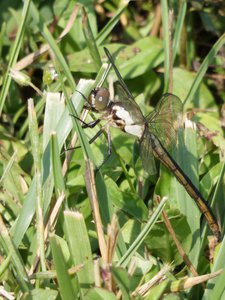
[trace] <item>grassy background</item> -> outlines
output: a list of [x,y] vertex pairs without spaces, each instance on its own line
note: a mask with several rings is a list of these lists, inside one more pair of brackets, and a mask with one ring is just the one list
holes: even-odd
[[[225,113],[224,73],[225,7],[221,1],[208,2],[164,1],[154,3],[147,1],[51,1],[29,1],[19,2],[3,0],[0,4],[0,46],[1,72],[0,111],[1,115],[0,134],[0,171],[1,191],[0,242],[1,264],[0,268],[1,296],[10,299],[47,299],[117,299],[165,299],[224,299],[225,271],[218,276],[216,272],[224,268],[225,250],[223,242],[215,248],[214,242],[208,227],[193,201],[167,170],[160,165],[158,175],[148,177],[143,171],[137,155],[134,139],[112,128],[113,155],[95,176],[92,165],[99,166],[107,152],[107,143],[104,135],[90,146],[88,142],[100,128],[83,130],[77,120],[71,114],[84,118],[82,111],[85,98],[74,90],[82,92],[87,97],[101,79],[105,71],[103,63],[108,62],[102,47],[109,49],[121,74],[145,115],[152,111],[164,92],[171,91],[182,100],[187,121],[180,141],[177,157],[178,163],[209,202],[219,222],[223,233],[225,200],[224,187],[224,158],[225,142],[224,135]],[[78,145],[82,147],[71,151],[64,150]],[[94,115],[88,114],[86,122],[93,120]],[[174,231],[170,231],[170,222]],[[162,208],[166,214],[161,215]]]

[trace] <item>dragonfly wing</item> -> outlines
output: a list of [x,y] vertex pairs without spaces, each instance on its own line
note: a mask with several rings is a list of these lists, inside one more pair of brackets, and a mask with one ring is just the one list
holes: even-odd
[[178,129],[182,124],[182,115],[183,105],[180,99],[176,96],[172,94],[168,94],[163,95],[156,107],[155,110],[146,117],[150,132],[154,134],[159,140],[163,146],[169,148],[173,145],[176,145],[177,139],[177,133]]
[[123,107],[131,113],[134,118],[134,121],[137,123],[142,123],[144,122],[144,118],[142,113],[139,107],[133,98],[129,97],[129,95],[128,95],[119,81],[116,81],[114,84],[114,91],[115,93],[114,102],[118,102],[122,103]]
[[150,135],[146,133],[143,139],[140,144],[140,154],[142,162],[143,168],[149,175],[155,175],[157,172],[155,161],[151,145]]
[[126,85],[119,71],[116,66],[110,53],[107,48],[103,48],[108,58],[110,63],[114,70],[117,76],[118,80],[114,84],[114,90],[115,96],[113,100],[113,102],[119,102],[123,104],[124,109],[126,109],[134,118],[135,123],[139,124],[144,122],[144,118],[141,111],[139,107],[135,101],[133,96]]
[[127,95],[130,99],[134,99],[133,95],[131,93],[127,87],[122,77],[113,60],[112,56],[109,51],[105,46],[104,49],[104,50],[114,70],[116,74],[119,81]]
[[117,102],[131,102],[135,104],[136,105],[137,105],[132,95],[128,94],[126,89],[124,89],[124,87],[121,83],[120,81],[116,81],[114,84],[114,91],[115,97],[114,101]]
[[115,91],[115,95],[118,95],[118,100],[115,100],[116,103],[116,101],[125,102],[129,102],[138,107],[131,92],[129,90],[121,75],[114,62],[112,56],[106,47],[104,50],[117,76],[118,80],[118,81],[115,82],[114,87]]

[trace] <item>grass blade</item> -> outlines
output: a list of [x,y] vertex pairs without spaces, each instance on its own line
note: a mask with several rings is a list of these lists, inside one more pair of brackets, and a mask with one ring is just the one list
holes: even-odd
[[89,49],[89,51],[92,57],[98,71],[101,67],[101,58],[97,47],[96,44],[91,28],[87,15],[87,14],[84,8],[82,8],[82,23],[83,31],[87,45]]
[[169,82],[169,78],[170,60],[169,33],[168,26],[169,28],[169,22],[168,5],[167,0],[161,0],[162,12],[163,33],[163,37],[164,53],[164,93],[167,92],[168,92]]
[[193,83],[186,98],[184,102],[185,105],[189,105],[188,104],[193,98],[198,89],[201,82],[210,64],[211,64],[217,53],[224,44],[225,42],[225,34],[223,34],[213,46],[203,61],[200,67]]
[[38,126],[37,122],[36,115],[34,108],[33,100],[29,98],[28,102],[28,106],[29,126],[32,151],[32,152],[34,163],[35,174],[36,182],[35,180],[36,186],[36,207],[37,229],[37,239],[39,242],[40,256],[42,268],[43,271],[47,270],[46,269],[45,265],[45,261],[44,238],[44,233],[43,214],[42,207],[43,209],[42,186],[41,161],[40,154],[40,148],[38,130]]
[[1,215],[0,218],[0,241],[1,245],[4,250],[4,252],[8,255],[10,254],[13,267],[15,268],[17,275],[17,279],[19,284],[21,288],[24,292],[28,292],[29,291],[31,286],[30,287],[29,279],[24,266],[23,261],[18,250],[16,248],[3,221]]
[[57,62],[61,67],[73,91],[77,87],[75,83],[72,75],[64,57],[61,52],[58,46],[56,41],[52,36],[50,32],[45,24],[45,22],[42,18],[33,2],[31,2],[31,14],[39,29],[41,33],[49,45],[50,45],[51,49],[56,57],[57,61]]
[[25,0],[24,2],[22,19],[20,21],[20,26],[17,33],[15,42],[12,44],[12,48],[8,65],[4,79],[0,95],[0,116],[2,112],[2,111],[9,89],[11,81],[11,76],[9,76],[9,72],[12,67],[13,67],[17,60],[22,43],[27,20],[28,16],[29,9],[31,2],[31,0]]
[[77,274],[80,287],[80,291],[82,296],[83,297],[87,291],[94,282],[94,271],[93,267],[92,254],[89,240],[87,230],[84,219],[81,213],[76,212],[64,211],[65,223],[65,231],[66,237],[68,242],[71,255],[73,261],[75,266],[78,265],[83,264],[83,268]]
[[167,199],[165,197],[160,203],[156,210],[150,218],[144,227],[141,232],[132,244],[128,250],[125,254],[120,260],[117,265],[125,267],[129,262],[131,258],[136,251],[149,233],[153,225],[154,225],[158,218],[164,206]]
[[122,6],[117,10],[115,15],[110,20],[103,28],[99,33],[97,37],[96,42],[98,46],[102,44],[103,42],[112,31],[113,29],[119,21],[120,17],[124,10],[128,5],[130,1],[124,1],[123,4],[124,2],[123,6]]
[[59,283],[60,294],[61,294],[62,299],[77,299],[78,295],[76,295],[73,288],[71,279],[68,273],[66,262],[60,246],[55,235],[52,235],[50,238],[51,249],[52,251],[54,264],[56,269],[57,275],[57,279]]
[[181,4],[177,20],[177,22],[174,34],[173,43],[173,63],[175,59],[177,54],[177,49],[178,49],[181,36],[183,26],[185,18],[187,7],[187,3],[186,1],[182,1]]
[[62,173],[62,169],[60,157],[60,153],[58,144],[58,140],[55,132],[53,132],[51,138],[51,156],[53,173],[54,181],[54,186],[56,191],[57,197],[58,195],[59,197],[62,192],[65,193],[65,189],[64,178]]

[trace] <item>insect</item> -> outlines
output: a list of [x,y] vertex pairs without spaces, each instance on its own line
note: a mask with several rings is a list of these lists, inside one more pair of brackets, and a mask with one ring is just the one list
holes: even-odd
[[91,143],[106,129],[108,136],[108,154],[103,163],[107,160],[111,153],[111,147],[110,126],[115,127],[129,134],[134,136],[138,139],[140,146],[140,154],[144,169],[150,174],[154,174],[156,171],[154,156],[156,158],[173,173],[179,182],[183,185],[187,192],[193,199],[202,213],[205,217],[213,233],[219,241],[221,238],[221,233],[216,219],[208,203],[203,197],[193,183],[183,171],[172,157],[167,150],[170,144],[176,143],[177,131],[180,123],[183,106],[181,101],[177,96],[168,93],[162,96],[154,111],[145,118],[126,85],[119,72],[108,49],[104,48],[106,55],[118,78],[114,85],[115,97],[111,101],[109,90],[103,87],[98,87],[91,92],[88,102],[89,109],[95,112],[101,113],[101,118],[94,121],[88,124],[84,123],[84,127],[93,127],[103,119],[106,121],[106,126],[95,135],[90,142]]

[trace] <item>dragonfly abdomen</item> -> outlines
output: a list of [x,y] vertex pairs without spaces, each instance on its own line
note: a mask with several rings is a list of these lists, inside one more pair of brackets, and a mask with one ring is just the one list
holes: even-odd
[[179,183],[183,185],[187,192],[193,199],[197,205],[199,209],[205,217],[208,223],[210,228],[215,236],[217,237],[218,241],[221,239],[221,233],[219,227],[219,226],[213,213],[207,201],[206,201],[192,182],[175,161],[170,155],[164,148],[161,144],[159,140],[152,134],[151,135],[151,144],[153,151],[153,152],[157,159],[158,159],[171,171],[172,171],[175,176],[179,182]]

